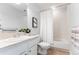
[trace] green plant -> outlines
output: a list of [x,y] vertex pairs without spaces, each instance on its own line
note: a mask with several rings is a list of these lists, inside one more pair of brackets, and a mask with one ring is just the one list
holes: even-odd
[[21,32],[30,33],[31,31],[28,27],[27,29],[23,28],[25,29],[20,29],[19,32]]

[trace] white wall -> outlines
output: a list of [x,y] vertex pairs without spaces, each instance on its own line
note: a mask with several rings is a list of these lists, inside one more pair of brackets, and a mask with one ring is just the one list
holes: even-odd
[[23,13],[19,11],[15,8],[9,4],[7,3],[0,3],[0,23],[2,26],[0,27],[7,29],[15,29],[21,26],[23,26],[27,23],[24,21],[24,18]]
[[70,38],[70,33],[69,35],[70,31],[70,29],[69,22],[70,22],[68,18],[67,20],[67,5],[63,5],[63,6],[55,8],[53,11],[54,25],[54,40],[59,40],[57,41],[65,40],[66,41],[70,39],[69,36]]
[[67,49],[71,48],[70,47],[71,33],[71,22],[69,18],[70,16],[69,17],[68,6],[70,5],[65,5],[58,7],[53,10],[54,26],[54,47],[62,48]]
[[[2,26],[1,25],[2,28],[11,29],[15,29],[19,27],[23,28],[21,27],[26,26],[31,29],[31,34],[39,34],[40,30],[40,28],[39,24],[40,22],[39,23],[40,18],[40,12],[38,6],[35,4],[29,3],[26,7],[27,12],[27,16],[24,16],[24,12],[19,11],[18,9],[14,7],[10,4],[6,3],[5,4],[4,3],[0,4],[0,23]],[[36,17],[38,20],[38,28],[32,28],[32,17]]]
[[[39,26],[40,22],[40,12],[38,6],[35,4],[34,4],[31,3],[27,5],[27,24],[28,28],[32,29],[31,30],[31,34],[36,35],[34,34],[39,34],[40,32],[40,24]],[[33,28],[32,25],[32,17],[36,17],[38,21],[38,27],[37,28]]]
[[[72,32],[72,29],[78,30],[79,27],[79,3],[72,3],[68,7],[69,18],[71,20],[71,32]],[[70,54],[72,54],[72,55],[79,55],[79,42],[78,42],[78,39],[79,39],[78,37],[79,35],[78,33],[74,33],[74,35],[71,36],[74,37],[73,39],[71,39]],[[76,38],[76,40],[74,38]],[[72,34],[72,33],[71,33]],[[77,38],[76,38],[77,37]]]
[[70,4],[70,6],[68,8],[68,9],[70,16],[70,20],[72,21],[71,24],[72,27],[77,26],[79,26],[79,3],[74,3]]

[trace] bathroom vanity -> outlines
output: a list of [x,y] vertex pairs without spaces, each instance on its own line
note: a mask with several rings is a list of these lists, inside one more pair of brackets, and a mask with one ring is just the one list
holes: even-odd
[[[0,37],[0,55],[37,55],[37,44],[39,41],[39,35],[29,36],[25,35],[21,35],[21,36],[16,37],[18,36],[16,36],[5,39],[1,39]],[[10,35],[10,34],[9,33],[9,35]]]

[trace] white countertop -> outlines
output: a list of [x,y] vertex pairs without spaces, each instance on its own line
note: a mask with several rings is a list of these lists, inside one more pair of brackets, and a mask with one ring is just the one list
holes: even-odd
[[30,36],[22,35],[24,36],[10,38],[5,39],[1,39],[0,42],[0,48],[6,47],[17,43],[21,42],[25,40],[28,40],[34,38],[39,37],[39,35]]

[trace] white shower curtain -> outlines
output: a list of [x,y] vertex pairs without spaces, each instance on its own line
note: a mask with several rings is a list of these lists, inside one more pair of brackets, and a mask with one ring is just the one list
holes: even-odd
[[40,34],[41,40],[45,41],[46,42],[53,43],[53,18],[52,9],[49,9],[40,13],[40,19],[41,17],[40,22]]

